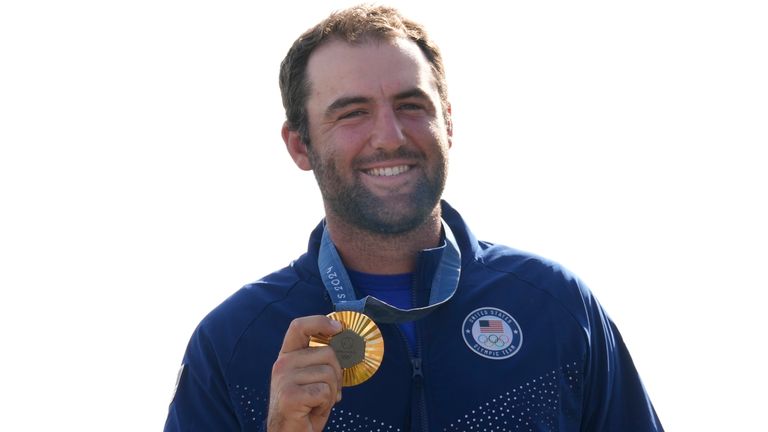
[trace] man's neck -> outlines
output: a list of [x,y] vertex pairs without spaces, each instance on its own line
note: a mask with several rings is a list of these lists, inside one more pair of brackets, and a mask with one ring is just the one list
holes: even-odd
[[330,214],[326,216],[327,226],[332,239],[346,267],[360,272],[384,275],[409,273],[415,271],[418,255],[422,250],[438,246],[441,235],[440,207],[438,205],[435,210],[425,222],[411,231],[394,235],[373,233],[348,224]]

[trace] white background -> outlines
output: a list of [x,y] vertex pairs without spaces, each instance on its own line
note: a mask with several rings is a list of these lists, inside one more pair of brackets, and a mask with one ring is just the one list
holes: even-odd
[[[271,3],[180,1],[32,1],[2,2],[0,18],[0,431],[140,431],[161,430],[186,341],[201,318],[240,286],[288,263],[305,249],[307,235],[323,214],[312,175],[294,168],[278,135],[283,116],[277,83],[278,64],[296,36],[344,2],[296,1]],[[766,376],[766,219],[766,145],[768,141],[768,17],[761,1],[621,1],[499,2],[391,2],[430,28],[446,59],[456,131],[446,198],[461,211],[478,236],[554,258],[585,279],[620,327],[666,429],[679,431],[744,430],[764,424]]]

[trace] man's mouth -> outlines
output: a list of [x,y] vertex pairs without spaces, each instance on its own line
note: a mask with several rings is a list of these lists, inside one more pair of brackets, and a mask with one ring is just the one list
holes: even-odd
[[363,171],[369,175],[378,177],[385,176],[395,176],[401,174],[410,170],[412,166],[406,165],[402,165],[398,166],[381,168],[374,168]]

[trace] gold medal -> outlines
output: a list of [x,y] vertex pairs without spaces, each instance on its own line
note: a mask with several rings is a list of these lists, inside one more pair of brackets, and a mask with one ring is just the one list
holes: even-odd
[[352,311],[331,312],[327,316],[332,319],[338,321],[342,324],[342,331],[329,338],[311,336],[309,345],[314,347],[323,346],[331,346],[335,352],[343,372],[342,386],[347,387],[357,385],[369,379],[378,369],[382,361],[384,352],[384,341],[378,326],[368,317],[364,314]]

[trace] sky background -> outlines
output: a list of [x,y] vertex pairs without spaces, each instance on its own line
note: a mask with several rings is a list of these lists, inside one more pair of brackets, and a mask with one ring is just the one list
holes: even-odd
[[[297,170],[286,153],[279,132],[284,117],[277,84],[278,64],[296,36],[332,11],[354,3],[342,1],[239,2],[183,1],[29,1],[4,1],[0,6],[0,338],[0,430],[160,431],[189,336],[203,316],[241,286],[283,266],[303,252],[309,232],[322,217],[321,201],[311,174]],[[455,129],[446,199],[459,209],[478,237],[537,253],[560,262],[585,280],[618,324],[667,431],[745,430],[764,423],[766,374],[766,292],[768,93],[768,14],[762,1],[660,1],[626,2],[585,0],[520,2],[389,2],[426,25],[444,53]]]

